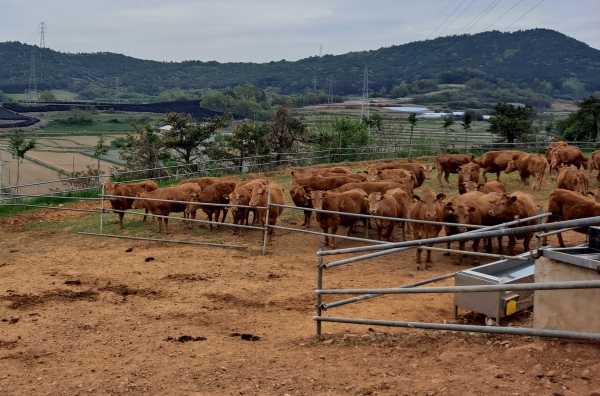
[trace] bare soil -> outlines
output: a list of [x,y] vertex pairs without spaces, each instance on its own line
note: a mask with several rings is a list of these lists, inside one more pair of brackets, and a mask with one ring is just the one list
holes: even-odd
[[[71,212],[41,211],[0,219],[0,395],[81,395],[85,394],[218,395],[590,395],[600,387],[600,345],[587,342],[368,327],[339,324],[323,324],[324,337],[315,337],[316,248],[321,237],[278,231],[266,257],[261,254],[259,231],[247,231],[245,239],[231,236],[228,229],[214,232],[222,242],[250,245],[244,250],[107,239],[74,234],[67,229],[34,228],[35,223],[55,224],[90,215]],[[468,268],[469,258],[461,268],[452,265],[452,258],[433,251],[434,268],[416,272],[413,251],[325,271],[325,288],[397,286]],[[437,322],[452,322],[452,295],[410,295],[379,298],[326,311],[327,316]],[[459,322],[483,324],[483,318],[471,312],[461,310]],[[530,313],[521,313],[510,320],[511,325],[530,326]],[[573,245],[584,242],[580,234],[565,234],[567,244]],[[183,232],[185,226],[174,223],[173,234]],[[98,202],[76,204],[83,208],[98,207]],[[352,242],[339,242],[342,247],[359,246]]]

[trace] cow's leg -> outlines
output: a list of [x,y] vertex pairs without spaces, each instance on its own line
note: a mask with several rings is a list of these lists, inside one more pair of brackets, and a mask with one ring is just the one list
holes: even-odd
[[338,228],[338,224],[333,224],[331,228],[331,247],[333,248],[337,247],[335,245],[335,237],[334,237],[336,233]]
[[368,223],[369,219],[363,218],[361,220],[363,224],[363,226],[365,230],[365,239],[369,239],[369,235],[368,232],[369,228],[368,227]]
[[[328,235],[325,235],[325,246],[330,246],[329,239]],[[329,232],[329,227],[325,227],[324,229],[323,227],[323,233],[327,234],[329,233],[328,230]]]
[[405,230],[406,226],[406,222],[401,222],[401,224],[400,226],[402,230],[402,241],[406,241],[406,234]]
[[559,242],[560,247],[566,247],[566,246],[563,239],[562,234],[563,233],[559,233],[558,235],[557,233],[557,237]]
[[[209,225],[209,230],[212,231],[213,229],[212,219],[213,213],[212,211],[211,211],[207,213],[209,221],[212,222]],[[218,218],[218,213],[217,216]]]
[[306,228],[310,228],[311,223],[312,213],[311,211],[305,211],[304,215],[305,217],[305,222]]
[[446,171],[445,173],[444,171],[444,178],[448,186],[452,186],[451,185],[449,181],[449,179],[450,171]]
[[531,251],[530,250],[530,242],[533,237],[533,234],[525,234],[523,243],[524,251],[525,252]]
[[145,222],[146,222],[147,215],[149,211],[146,207],[145,212],[145,214],[142,221]]
[[[123,229],[124,227],[124,214],[125,213],[122,212],[118,213],[119,217],[119,229]],[[144,216],[144,220],[145,222],[145,218]]]
[[[497,236],[498,246],[498,254],[502,254],[503,253],[502,236],[498,237]],[[490,248],[490,253],[491,251],[491,246]]]
[[167,213],[167,217],[164,218],[165,226],[165,230],[166,228],[165,234],[168,234],[169,233],[168,226],[168,215]]
[[417,248],[416,251],[416,255],[415,255],[417,266],[417,270],[419,270],[422,262],[421,257],[422,249]]
[[[457,256],[457,261],[455,265],[461,265],[462,263],[463,257],[463,253],[458,253]],[[465,241],[459,241],[459,249],[460,251],[464,251],[465,249]]]
[[443,186],[442,181],[441,182],[442,176],[443,172],[444,173],[442,169],[440,167],[438,170],[438,179],[440,186],[444,187]]
[[228,207],[227,209],[226,207],[222,209],[223,215],[221,223],[224,223],[228,213]]
[[382,228],[381,224],[377,224],[377,236],[378,240],[381,240],[382,239],[382,235],[383,227]]
[[516,238],[513,236],[509,236],[509,245],[508,243],[509,251],[509,255],[514,256],[514,251],[516,244]]
[[497,181],[499,181],[500,177],[500,173],[502,172],[498,171],[496,173],[497,177]]
[[162,219],[163,221],[162,217],[159,217],[158,220],[158,225],[159,227],[158,232],[159,234],[162,233]]
[[394,227],[395,226],[393,222],[391,222],[387,229],[387,240],[388,242],[392,242],[393,237]]
[[[432,263],[431,256],[431,250],[427,250],[426,255],[426,264],[425,269],[430,268],[432,267],[429,265],[427,265],[427,263]],[[429,244],[428,244],[429,247],[433,245]]]

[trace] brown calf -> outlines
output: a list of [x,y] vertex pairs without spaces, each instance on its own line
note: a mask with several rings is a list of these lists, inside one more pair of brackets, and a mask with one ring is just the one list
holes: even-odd
[[466,194],[467,190],[464,183],[471,181],[472,182],[479,183],[479,166],[475,163],[468,163],[457,168],[458,172],[458,188],[459,194]]
[[[139,193],[153,191],[158,189],[158,185],[152,180],[147,180],[138,183],[124,184],[109,182],[104,184],[106,195],[121,196],[132,197],[132,199],[122,198],[110,198],[109,201],[113,210],[118,211],[119,219],[119,229],[124,229],[124,211],[131,208],[134,200],[133,197],[136,197]],[[146,216],[143,217],[143,222],[146,222]],[[145,213],[148,213],[148,209],[146,209]]]
[[[269,189],[270,191],[270,202],[274,204],[285,205],[284,189],[282,186],[272,183],[267,186],[258,187],[253,190],[251,199],[249,205],[256,207],[267,207],[269,200]],[[272,207],[269,210],[268,225],[276,225],[277,219],[284,210],[284,208]],[[267,221],[267,209],[257,209],[261,226],[264,227]],[[274,229],[269,227],[267,243],[271,245]]]
[[486,173],[496,173],[497,177],[497,181],[499,182],[500,172],[505,170],[507,168],[509,160],[518,158],[525,153],[522,151],[513,151],[508,150],[504,151],[491,151],[486,153],[479,157],[473,159],[473,162],[478,164],[483,170],[483,177],[485,182],[488,182]]
[[435,164],[434,164],[438,171],[438,180],[441,186],[442,184],[442,173],[446,182],[449,186],[449,175],[458,173],[458,167],[467,164],[473,160],[473,156],[464,155],[458,154],[441,154],[436,157]]
[[556,181],[557,181],[557,188],[562,189],[568,190],[580,193],[584,196],[588,196],[589,184],[589,177],[586,172],[569,167],[561,167],[559,171]]
[[[506,194],[502,195],[493,207],[489,210],[489,215],[498,219],[506,222],[515,220],[515,218],[526,218],[534,216],[538,214],[538,208],[532,195],[518,191],[511,194]],[[515,239],[519,239],[523,238],[524,242],[523,241],[524,252],[528,251],[530,242],[533,236],[533,233],[527,233],[519,236]],[[513,239],[509,239],[509,247],[510,255],[514,255],[514,249],[517,242]],[[537,222],[533,220],[523,224],[524,225],[533,225]]]
[[[415,202],[411,207],[409,217],[416,220],[439,222],[443,220],[444,214],[444,204],[445,194],[435,194],[432,190],[426,189],[419,194],[411,196]],[[412,227],[414,239],[423,239],[434,238],[438,236],[443,226],[427,224],[413,223]],[[422,249],[417,249],[416,256],[417,269],[420,269]],[[431,258],[431,251],[427,249],[425,268],[430,268]]]
[[[550,193],[549,198],[548,211],[553,214],[547,218],[546,224],[552,222],[600,216],[600,203],[587,197],[584,197],[577,193],[571,191],[559,189],[555,189]],[[557,234],[560,247],[566,247],[561,233]],[[543,237],[543,244],[547,246],[547,237]]]
[[529,186],[529,177],[534,175],[534,180],[533,191],[541,189],[542,181],[547,164],[546,158],[540,154],[523,154],[519,159],[509,161],[505,173],[508,174],[517,170],[518,171],[524,186]]

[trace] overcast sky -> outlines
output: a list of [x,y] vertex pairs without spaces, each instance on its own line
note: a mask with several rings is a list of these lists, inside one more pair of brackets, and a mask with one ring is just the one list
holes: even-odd
[[39,45],[38,22],[47,23],[46,47],[65,52],[115,52],[139,58],[166,61],[195,60],[229,62],[265,62],[282,59],[295,60],[318,54],[322,44],[324,54],[341,54],[353,51],[368,50],[467,31],[473,33],[494,29],[510,31],[540,27],[554,29],[600,49],[600,28],[598,24],[600,13],[600,0],[482,0],[314,0],[291,1],[287,0],[174,0],[167,1],[146,0],[0,0],[0,41],[17,41]]

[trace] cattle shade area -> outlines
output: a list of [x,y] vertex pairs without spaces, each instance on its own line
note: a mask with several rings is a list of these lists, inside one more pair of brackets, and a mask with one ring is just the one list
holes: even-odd
[[[345,394],[454,395],[588,395],[600,387],[597,343],[520,337],[366,327],[323,323],[323,339],[316,338],[314,325],[317,248],[323,237],[278,231],[266,256],[262,256],[262,233],[248,230],[243,237],[232,236],[229,227],[211,234],[205,229],[174,222],[171,238],[202,237],[205,241],[249,245],[245,251],[91,238],[74,233],[98,228],[98,215],[44,210],[0,219],[0,394],[133,394],[200,395],[204,394],[309,395]],[[395,287],[471,267],[468,259],[458,268],[451,258],[434,252],[432,269],[416,272],[413,250],[326,271],[324,288]],[[387,296],[326,311],[329,316],[443,323],[452,320],[453,298],[452,294]],[[125,235],[155,235],[156,224],[126,215]],[[467,311],[459,311],[459,323],[483,325],[484,318]],[[521,313],[504,322],[514,326],[531,327],[531,314]],[[300,227],[301,213],[284,212],[284,225]],[[571,247],[586,241],[582,234],[565,233],[565,243]],[[501,175],[510,191],[518,189],[518,175]],[[535,193],[538,203],[544,203],[551,183],[546,178],[542,193]],[[455,190],[438,188],[435,170],[433,179],[424,186],[455,195]],[[107,231],[114,232],[118,223],[117,215],[107,215]],[[100,202],[74,204],[81,209],[99,208]],[[360,246],[359,242],[341,241],[340,248]],[[325,304],[340,297],[324,296]],[[280,184],[287,175],[274,178]],[[452,279],[438,285],[453,285]]]

